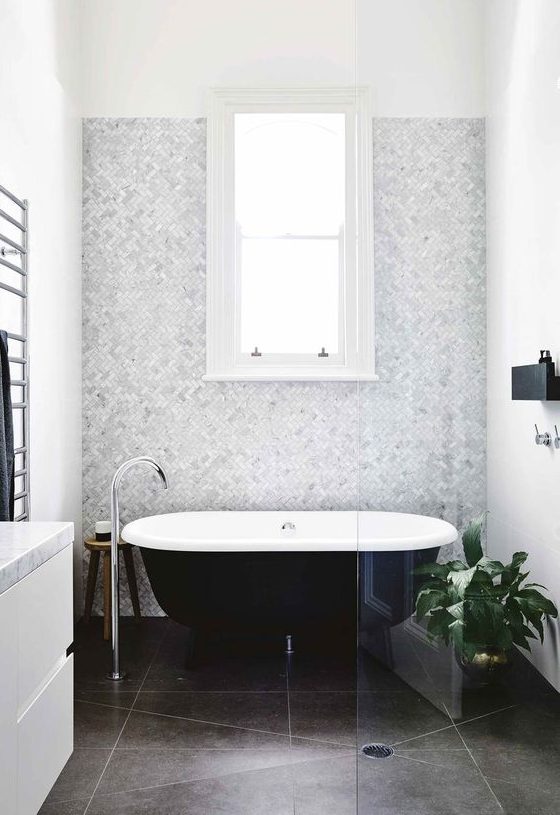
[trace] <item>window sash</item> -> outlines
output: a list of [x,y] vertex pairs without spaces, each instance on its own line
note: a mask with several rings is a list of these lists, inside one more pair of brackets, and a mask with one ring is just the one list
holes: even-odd
[[[207,379],[376,379],[373,368],[372,225],[371,176],[371,121],[367,112],[366,93],[352,89],[219,89],[213,92],[213,114],[209,120],[208,215]],[[344,234],[319,237],[342,242],[339,288],[339,350],[325,358],[314,354],[273,354],[259,348],[262,356],[257,357],[241,351],[241,320],[239,247],[241,240],[263,236],[240,235],[235,220],[234,179],[234,115],[242,112],[344,112],[346,119],[346,204]],[[314,237],[302,235],[272,235],[267,237],[282,240]],[[355,185],[361,177],[367,182]]]
[[[243,234],[237,224],[236,235],[236,270],[235,337],[235,364],[259,366],[268,364],[277,366],[284,364],[288,365],[301,364],[309,365],[320,364],[324,366],[345,364],[346,350],[345,333],[346,329],[345,286],[345,249],[344,230],[342,226],[338,234],[330,235],[298,235],[290,234],[265,236]],[[321,242],[337,241],[338,245],[338,267],[337,350],[327,348],[329,342],[325,341],[317,348],[317,353],[299,352],[267,352],[265,343],[257,344],[260,356],[253,356],[251,352],[243,352],[242,347],[242,328],[243,310],[242,305],[243,291],[242,276],[243,272],[242,249],[244,240],[271,240],[286,241],[311,240]],[[324,347],[328,356],[318,356]]]

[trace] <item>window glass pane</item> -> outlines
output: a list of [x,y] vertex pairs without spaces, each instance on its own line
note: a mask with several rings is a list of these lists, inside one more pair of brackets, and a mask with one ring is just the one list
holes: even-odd
[[345,201],[345,113],[271,113],[265,114],[235,113],[235,213],[236,221],[244,235],[336,235],[344,221]]
[[240,253],[241,257],[240,283],[241,287],[241,352],[250,354],[257,345],[261,353],[304,353],[317,354],[323,346],[331,354],[338,353],[339,313],[339,239],[245,239],[241,241]]

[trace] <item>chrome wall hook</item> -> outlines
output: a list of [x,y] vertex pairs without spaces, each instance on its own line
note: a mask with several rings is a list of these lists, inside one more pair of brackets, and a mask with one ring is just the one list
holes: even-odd
[[0,246],[0,254],[4,257],[9,256],[22,255],[22,251],[18,249],[14,248],[10,248],[6,246]]
[[554,445],[556,449],[560,449],[560,437],[558,433],[557,425],[554,426],[555,432]]
[[[535,429],[536,433],[535,438],[535,443],[538,445],[542,445],[548,447],[551,445],[552,441],[551,435],[547,432],[543,433],[539,433],[537,425],[535,423]],[[559,444],[555,446],[560,446],[560,439]]]

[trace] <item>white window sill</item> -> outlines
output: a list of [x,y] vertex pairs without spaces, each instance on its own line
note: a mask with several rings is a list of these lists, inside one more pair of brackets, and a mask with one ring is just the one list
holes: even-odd
[[266,372],[222,373],[203,374],[202,380],[206,382],[247,381],[258,382],[299,381],[340,381],[344,382],[373,381],[378,381],[380,377],[375,374],[361,374],[349,372],[341,373],[332,372],[330,373],[303,373],[299,374]]

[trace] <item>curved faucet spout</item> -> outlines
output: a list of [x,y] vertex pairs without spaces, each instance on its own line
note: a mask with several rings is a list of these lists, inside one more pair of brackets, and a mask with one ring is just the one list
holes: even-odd
[[168,487],[168,480],[162,467],[151,456],[137,456],[126,461],[117,469],[112,480],[111,489],[111,597],[112,601],[111,610],[112,654],[112,671],[108,674],[108,678],[117,681],[123,679],[124,675],[120,669],[119,624],[120,608],[119,577],[119,566],[118,547],[120,539],[120,526],[118,492],[121,480],[127,471],[138,464],[146,464],[157,472],[166,491]]
[[112,494],[117,491],[123,476],[131,468],[138,464],[146,464],[155,470],[158,474],[163,484],[163,488],[167,490],[168,488],[168,481],[165,473],[162,467],[150,456],[139,456],[130,459],[123,463],[116,471],[112,481]]

